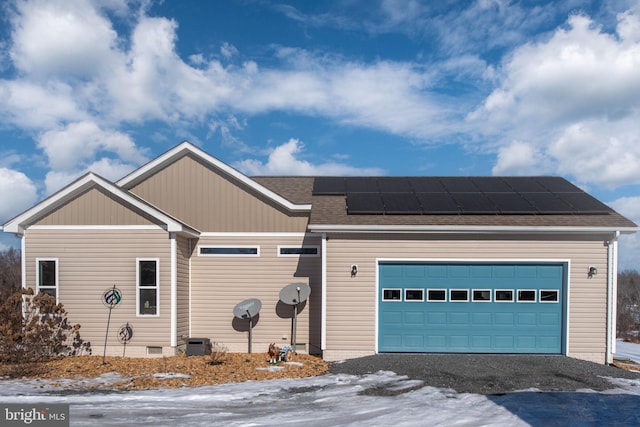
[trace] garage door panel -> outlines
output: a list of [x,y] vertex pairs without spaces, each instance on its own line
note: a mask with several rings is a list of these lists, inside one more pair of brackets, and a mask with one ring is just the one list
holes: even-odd
[[[564,334],[564,310],[565,264],[473,264],[381,263],[379,267],[379,321],[378,350],[398,352],[493,352],[516,353],[561,353]],[[382,299],[383,288],[397,288],[396,295],[401,294],[400,300],[392,301]],[[519,290],[528,290],[529,301],[518,300]],[[458,296],[461,301],[452,301],[452,297]],[[469,295],[468,301],[459,296]]]

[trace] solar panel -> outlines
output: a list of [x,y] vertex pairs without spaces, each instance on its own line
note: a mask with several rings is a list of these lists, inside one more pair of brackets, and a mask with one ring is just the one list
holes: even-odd
[[482,214],[495,214],[499,212],[495,204],[485,195],[481,193],[456,193],[452,195],[460,207],[461,213],[471,214],[475,213]]
[[565,214],[572,213],[573,209],[569,205],[553,194],[548,192],[541,192],[537,193],[522,193],[522,197],[528,201],[539,213],[550,214]]
[[454,193],[463,192],[465,193],[478,192],[478,189],[469,178],[465,177],[441,177],[440,180],[447,191]]
[[521,195],[516,193],[487,193],[487,197],[493,202],[499,212],[505,214],[534,214],[538,212],[535,207]]
[[353,193],[347,193],[346,198],[347,210],[348,214],[384,214],[384,207],[380,193]]
[[412,192],[412,188],[407,178],[403,177],[383,177],[377,179],[378,185],[380,192],[385,193],[408,193]]
[[561,192],[575,192],[582,193],[583,191],[565,179],[560,177],[539,177],[535,180],[548,190],[548,191],[556,193]]
[[533,178],[529,177],[502,177],[503,181],[516,192],[544,192],[548,190],[539,183]]
[[362,193],[379,192],[377,182],[377,178],[373,177],[349,177],[345,179],[346,185],[346,189],[347,193],[355,193],[357,192]]
[[514,191],[499,177],[472,177],[471,180],[480,191],[487,193],[489,192],[494,193],[500,192],[501,193],[510,193]]
[[581,193],[557,193],[555,194],[571,205],[575,212],[582,213],[608,213],[612,211],[612,209],[588,194],[583,192]]
[[313,190],[312,190],[314,195],[338,195],[346,193],[345,182],[345,177],[318,177],[314,179]]
[[422,208],[423,214],[458,214],[460,211],[457,204],[450,194],[441,192],[434,193],[416,193],[416,196]]
[[407,179],[413,189],[414,192],[419,193],[429,193],[446,192],[446,190],[440,181],[437,177],[411,177]]
[[383,200],[385,213],[390,214],[422,214],[422,209],[415,194],[411,193],[386,193],[381,195]]

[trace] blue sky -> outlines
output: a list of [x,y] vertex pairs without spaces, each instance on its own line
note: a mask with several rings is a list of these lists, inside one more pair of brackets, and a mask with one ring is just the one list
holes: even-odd
[[[90,170],[114,181],[186,139],[248,175],[561,175],[578,185],[640,224],[640,1],[453,1],[369,0],[299,1],[231,0],[227,1],[13,0],[0,3],[0,224]],[[623,235],[620,246],[620,268],[640,268],[640,237]],[[18,243],[7,234],[0,239],[0,248]]]

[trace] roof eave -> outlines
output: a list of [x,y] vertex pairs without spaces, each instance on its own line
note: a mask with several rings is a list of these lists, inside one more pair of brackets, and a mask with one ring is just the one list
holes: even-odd
[[445,233],[451,234],[460,233],[482,233],[507,234],[530,233],[574,233],[578,234],[591,233],[610,233],[633,234],[640,230],[640,227],[584,226],[501,226],[461,225],[358,225],[332,224],[310,224],[308,227],[309,231],[319,233],[327,232],[360,233]]

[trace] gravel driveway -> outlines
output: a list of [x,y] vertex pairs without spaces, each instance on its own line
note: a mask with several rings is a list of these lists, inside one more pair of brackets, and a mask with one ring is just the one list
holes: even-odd
[[[381,370],[390,371],[416,379],[424,381],[423,385],[444,388],[450,388],[462,393],[497,394],[534,388],[545,391],[573,391],[581,389],[590,389],[598,391],[615,388],[605,377],[640,379],[640,372],[633,372],[614,367],[561,356],[499,355],[433,354],[379,354],[372,356],[331,363],[330,369],[331,373],[362,374],[373,373]],[[389,390],[369,391],[369,394],[388,395]]]

